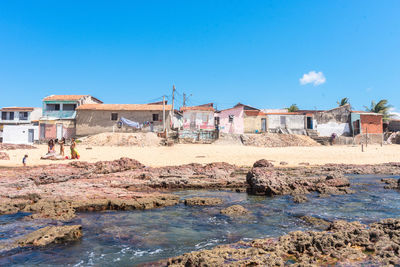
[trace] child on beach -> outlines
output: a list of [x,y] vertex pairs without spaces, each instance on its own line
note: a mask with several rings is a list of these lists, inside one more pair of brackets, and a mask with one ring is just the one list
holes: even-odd
[[64,151],[65,139],[64,137],[58,142],[60,146],[60,155],[64,156]]
[[26,166],[26,162],[28,157],[28,155],[25,155],[22,160],[23,166]]

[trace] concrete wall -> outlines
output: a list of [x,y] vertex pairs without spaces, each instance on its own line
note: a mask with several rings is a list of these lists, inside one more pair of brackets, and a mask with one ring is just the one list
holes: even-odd
[[350,114],[351,109],[350,105],[345,105],[331,110],[320,112],[314,114],[314,125],[315,125],[314,129],[318,131],[319,136],[331,136],[334,132],[337,136],[346,135],[351,135],[351,131],[350,126],[351,121]]
[[33,142],[29,142],[29,137],[28,133],[30,129],[34,130],[34,140],[38,140],[39,138],[39,133],[38,126],[28,125],[5,125],[3,129],[3,143],[16,144],[30,144]]
[[[304,130],[305,128],[305,115],[293,115],[273,114],[269,114],[271,115],[267,115],[268,119],[268,129],[271,130],[282,128],[282,129],[297,130]],[[286,122],[285,124],[281,124],[281,117],[285,117]]]
[[268,130],[268,123],[267,116],[250,116],[244,115],[244,133],[251,133],[262,132],[262,119],[265,119],[266,121],[266,126]]
[[195,129],[200,130],[198,129],[207,130],[213,130],[215,129],[214,120],[214,112],[212,111],[202,111],[188,110],[183,112],[183,129],[186,130]]
[[[47,120],[45,121],[40,121],[39,124],[39,138],[42,140],[56,139],[57,137],[57,124],[62,124],[63,126],[62,137],[69,139],[75,137],[76,132],[75,125],[75,121],[73,120]],[[41,138],[43,134],[42,132],[43,128],[44,126],[44,138]]]
[[[220,118],[220,129],[219,127],[220,132],[224,133],[239,134],[243,134],[244,132],[244,111],[243,106],[238,106],[238,107],[225,110],[221,111],[215,115]],[[229,116],[233,114],[233,121],[229,123]]]
[[[158,132],[163,130],[163,124],[162,120],[163,116],[163,111],[114,111],[92,110],[77,110],[76,123],[76,135],[79,136],[91,135],[106,132],[111,132],[115,131],[122,132],[130,132],[134,130],[133,128],[129,127],[122,127],[120,130],[117,126],[117,123],[120,118],[123,117],[129,120],[142,124],[146,122],[152,122],[152,128],[150,124],[142,128],[142,131],[150,131],[152,130]],[[170,113],[168,110],[166,113],[166,127],[169,128],[170,118]],[[118,113],[118,121],[111,120],[111,113]],[[159,120],[153,122],[153,114],[158,114]]]

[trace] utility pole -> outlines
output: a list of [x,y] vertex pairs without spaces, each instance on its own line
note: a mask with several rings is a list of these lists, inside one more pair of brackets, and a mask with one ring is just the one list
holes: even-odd
[[183,106],[186,106],[186,95],[187,94],[183,93]]
[[165,118],[165,96],[163,96],[163,131],[164,133],[166,129]]
[[175,85],[173,85],[172,96],[172,112],[174,112],[174,99]]

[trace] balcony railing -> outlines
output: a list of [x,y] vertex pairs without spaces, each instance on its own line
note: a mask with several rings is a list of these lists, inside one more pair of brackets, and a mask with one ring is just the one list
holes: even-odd
[[53,117],[61,119],[74,119],[76,115],[76,111],[50,111],[47,110],[43,111],[43,116],[48,117]]

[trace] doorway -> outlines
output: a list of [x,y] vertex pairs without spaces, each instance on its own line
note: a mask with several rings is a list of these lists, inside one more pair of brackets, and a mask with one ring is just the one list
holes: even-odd
[[40,139],[43,140],[45,139],[45,124],[40,124]]
[[62,139],[63,135],[63,124],[56,124],[56,138],[60,140]]
[[313,129],[313,122],[312,117],[307,117],[307,129]]
[[34,141],[34,130],[32,129],[28,129],[28,141],[29,143],[33,143]]
[[266,122],[266,118],[262,118],[261,121],[261,130],[262,132],[266,132],[267,128]]

